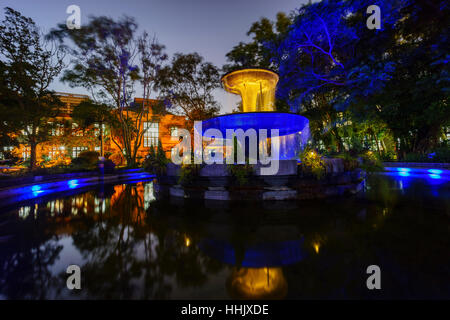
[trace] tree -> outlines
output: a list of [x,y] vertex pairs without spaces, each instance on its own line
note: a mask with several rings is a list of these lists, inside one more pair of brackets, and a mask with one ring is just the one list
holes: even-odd
[[108,105],[96,103],[92,100],[88,100],[82,102],[74,107],[72,114],[72,118],[76,124],[73,134],[78,135],[76,131],[81,130],[85,130],[92,127],[94,124],[98,124],[99,128],[100,150],[100,156],[103,157],[104,155],[104,128],[106,124],[111,124],[112,120],[111,109]]
[[162,68],[159,74],[157,85],[165,101],[177,112],[187,117],[192,126],[194,121],[203,119],[214,116],[219,111],[220,107],[213,95],[213,91],[219,87],[220,83],[219,70],[212,63],[204,62],[202,57],[197,53],[186,54],[176,53],[172,59],[171,64]]
[[238,45],[234,46],[232,50],[226,54],[227,59],[230,63],[223,66],[224,71],[227,72],[242,68],[254,67],[269,68],[273,68],[274,66],[271,60],[272,57],[269,49],[265,44],[269,42],[274,44],[280,40],[287,32],[292,22],[292,17],[289,16],[282,12],[276,14],[276,21],[272,22],[267,18],[262,18],[258,21],[254,22],[247,33],[247,36],[252,36],[252,41],[247,43],[241,42]]
[[60,73],[64,66],[63,62],[64,54],[63,50],[53,42],[45,39],[32,19],[23,16],[18,12],[10,8],[5,8],[5,18],[0,25],[0,52],[3,77],[0,96],[0,111],[3,121],[7,123],[8,135],[16,135],[19,142],[30,146],[30,168],[34,169],[36,165],[36,148],[38,144],[49,140],[49,131],[50,127],[48,120],[56,116],[60,105],[59,99],[48,88],[51,83]]
[[[73,47],[66,46],[74,59],[72,68],[64,73],[62,80],[75,87],[84,87],[90,91],[94,100],[113,106],[113,113],[116,117],[115,121],[117,136],[121,139],[111,138],[113,143],[119,148],[126,159],[129,166],[136,166],[137,152],[142,143],[145,130],[142,125],[149,115],[149,110],[147,102],[154,87],[156,76],[167,56],[164,52],[164,46],[158,43],[155,38],[151,39],[145,31],[140,37],[136,35],[137,25],[134,19],[127,17],[121,18],[117,21],[107,17],[92,17],[88,24],[77,30],[70,30],[63,24],[51,31],[51,38],[58,39],[63,43],[67,38],[71,43]],[[142,89],[144,99],[141,104],[135,104],[133,100],[138,86]]]
[[[330,105],[337,113],[349,111],[349,116],[380,124],[381,129],[385,123],[398,143],[399,157],[408,152],[425,152],[437,144],[445,126],[449,124],[448,101],[448,45],[449,5],[443,0],[423,1],[392,0],[371,2],[366,0],[349,0],[333,1],[325,0],[301,7],[294,18],[294,22],[280,42],[265,43],[271,52],[272,62],[280,76],[276,98],[288,102],[292,111],[303,112],[308,104],[328,112]],[[381,30],[370,30],[366,27],[367,7],[373,4],[379,5],[382,13]]]

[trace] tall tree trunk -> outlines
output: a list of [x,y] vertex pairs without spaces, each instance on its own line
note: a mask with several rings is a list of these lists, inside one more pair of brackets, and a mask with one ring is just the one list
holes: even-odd
[[103,134],[104,136],[103,129],[103,122],[100,122],[100,145],[101,143],[100,150],[100,156],[103,157],[104,157],[104,145]]
[[36,159],[37,161],[36,156],[37,144],[33,138],[30,142],[30,163],[29,167],[32,171],[33,170],[37,168]]
[[373,138],[375,140],[376,146],[378,153],[379,156],[381,156],[381,150],[380,152],[379,142],[376,134],[373,130],[372,132]]

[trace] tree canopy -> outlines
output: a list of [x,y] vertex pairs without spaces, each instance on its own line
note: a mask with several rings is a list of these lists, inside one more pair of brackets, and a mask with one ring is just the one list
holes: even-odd
[[63,68],[64,51],[54,42],[45,40],[44,36],[31,18],[25,17],[18,12],[10,8],[5,8],[5,18],[0,25],[0,71],[1,75],[0,92],[0,111],[4,124],[0,127],[2,140],[16,138],[16,143],[22,143],[30,146],[30,166],[33,170],[36,165],[36,145],[49,140],[49,130],[51,125],[48,120],[57,115],[60,104],[59,98],[48,89],[50,84],[60,73]]
[[[226,56],[236,66],[261,62],[259,66],[272,68],[280,77],[277,89],[277,102],[289,105],[291,111],[303,113],[312,119],[312,127],[316,129],[316,140],[328,141],[339,149],[341,137],[336,136],[341,123],[351,122],[353,129],[350,135],[359,134],[360,145],[367,136],[367,127],[375,136],[375,140],[388,132],[400,158],[410,152],[423,153],[437,146],[441,142],[446,127],[450,125],[450,114],[448,110],[449,50],[449,5],[446,1],[396,0],[377,1],[359,0],[324,0],[301,6],[291,17],[292,23],[281,30],[274,39],[273,22],[263,19],[253,25],[249,32],[255,34],[253,41],[247,44],[240,43]],[[367,9],[370,5],[378,5],[381,11],[381,29],[370,30],[366,24],[368,18]],[[265,58],[250,62],[248,56]],[[324,138],[335,131],[335,139]],[[371,123],[371,126],[359,126],[363,122]],[[266,32],[255,32],[262,29]]]

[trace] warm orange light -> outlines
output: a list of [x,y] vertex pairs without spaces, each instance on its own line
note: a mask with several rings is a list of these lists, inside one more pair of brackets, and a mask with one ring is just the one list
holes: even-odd
[[191,242],[190,238],[189,237],[185,237],[185,246],[188,247],[190,246]]
[[277,74],[269,70],[263,69],[244,69],[229,73],[222,77],[222,82],[225,90],[231,93],[238,94],[242,97],[243,112],[270,111],[275,111],[275,89],[279,78]]
[[319,243],[313,243],[313,245],[314,249],[317,254],[319,253],[320,245]]
[[228,287],[233,298],[254,299],[282,299],[287,293],[287,283],[282,271],[282,268],[277,267],[271,268],[263,267],[265,268],[243,268],[235,269],[228,280]]

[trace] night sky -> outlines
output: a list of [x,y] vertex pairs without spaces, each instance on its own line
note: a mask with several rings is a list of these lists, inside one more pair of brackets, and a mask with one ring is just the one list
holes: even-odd
[[[31,18],[46,32],[53,28],[58,23],[65,22],[68,16],[65,9],[72,4],[77,4],[81,9],[81,24],[86,23],[89,16],[94,15],[104,15],[112,17],[119,17],[125,14],[135,18],[139,25],[140,30],[146,30],[150,35],[155,34],[160,42],[165,45],[169,55],[178,52],[187,53],[197,51],[207,60],[221,68],[226,61],[225,54],[240,41],[248,41],[246,34],[252,23],[263,17],[274,19],[277,12],[290,12],[308,0],[230,0],[226,1],[214,0],[81,0],[0,0],[2,10],[0,16],[2,21],[4,16],[3,7],[8,6]],[[230,112],[234,107],[239,98],[220,89],[215,95],[222,106],[221,112]],[[52,85],[52,90],[76,93],[87,93],[81,88],[72,88],[56,80]]]

